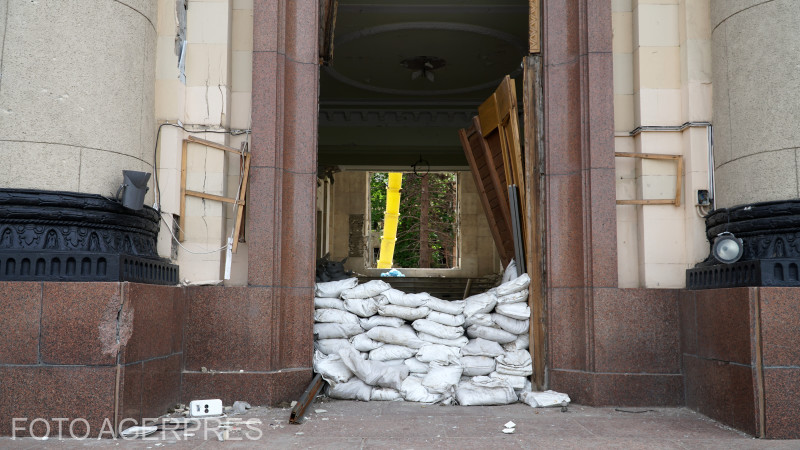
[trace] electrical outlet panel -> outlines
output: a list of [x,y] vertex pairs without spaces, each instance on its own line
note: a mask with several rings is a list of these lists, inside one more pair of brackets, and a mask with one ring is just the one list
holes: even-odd
[[223,405],[221,399],[210,399],[206,400],[195,400],[190,402],[190,415],[193,417],[218,416],[222,415],[223,411]]

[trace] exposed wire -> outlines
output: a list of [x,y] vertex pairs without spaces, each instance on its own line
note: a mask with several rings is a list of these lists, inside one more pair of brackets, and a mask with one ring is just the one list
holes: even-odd
[[[193,254],[209,254],[216,253],[223,250],[229,246],[227,244],[219,248],[213,250],[205,251],[194,251],[189,249],[181,243],[172,230],[172,227],[166,221],[163,217],[163,214],[169,214],[161,212],[159,215],[163,223],[165,224],[173,239],[177,244],[187,252]],[[176,222],[175,226],[179,227],[179,230],[183,231],[181,227]]]

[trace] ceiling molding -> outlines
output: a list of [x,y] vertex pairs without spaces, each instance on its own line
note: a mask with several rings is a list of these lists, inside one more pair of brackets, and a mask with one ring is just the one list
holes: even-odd
[[477,109],[473,108],[468,109],[402,110],[372,109],[343,109],[325,108],[320,110],[319,117],[319,126],[346,127],[378,126],[385,127],[432,127],[463,128],[468,126],[471,122],[473,117],[477,115]]

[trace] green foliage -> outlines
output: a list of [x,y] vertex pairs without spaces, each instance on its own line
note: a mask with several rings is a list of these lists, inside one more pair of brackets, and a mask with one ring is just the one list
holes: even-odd
[[[406,172],[403,177],[400,206],[400,217],[393,261],[393,267],[404,268],[413,268],[420,267],[420,232],[421,226],[420,221],[421,203],[423,198],[427,197],[429,208],[428,222],[421,227],[427,229],[431,268],[449,268],[455,266],[454,255],[457,222],[456,203],[456,173],[429,173],[427,194],[422,191],[422,178]],[[388,181],[388,173],[372,173],[370,179],[370,208],[372,229],[380,232],[386,205],[386,189]]]

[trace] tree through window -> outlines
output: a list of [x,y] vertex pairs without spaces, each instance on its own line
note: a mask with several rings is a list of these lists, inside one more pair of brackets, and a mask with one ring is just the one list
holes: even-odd
[[[393,268],[457,268],[457,232],[458,228],[457,203],[457,174],[450,172],[432,172],[420,177],[412,173],[404,173],[403,177],[400,204],[400,216],[393,260]],[[386,206],[386,190],[389,174],[385,172],[370,173],[370,230],[382,235],[384,213]]]

